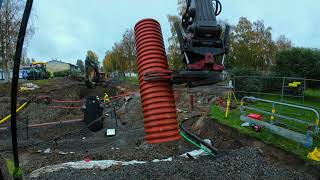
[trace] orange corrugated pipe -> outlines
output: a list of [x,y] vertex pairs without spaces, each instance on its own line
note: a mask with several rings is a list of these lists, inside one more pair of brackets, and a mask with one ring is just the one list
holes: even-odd
[[180,139],[177,120],[175,102],[171,84],[167,81],[145,81],[144,76],[146,73],[155,72],[168,72],[168,64],[162,36],[160,24],[156,20],[150,19],[143,19],[136,24],[134,29],[135,31],[136,48],[140,91],[144,117],[144,126],[146,135],[145,138],[147,143],[151,144],[175,141]]

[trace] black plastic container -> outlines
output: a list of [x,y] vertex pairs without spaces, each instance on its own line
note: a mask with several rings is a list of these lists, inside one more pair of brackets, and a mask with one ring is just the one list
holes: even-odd
[[91,131],[95,132],[99,131],[103,129],[103,119],[102,117],[103,113],[103,109],[100,105],[100,103],[96,96],[90,96],[86,98],[85,107],[83,110],[84,112],[84,120],[86,124]]

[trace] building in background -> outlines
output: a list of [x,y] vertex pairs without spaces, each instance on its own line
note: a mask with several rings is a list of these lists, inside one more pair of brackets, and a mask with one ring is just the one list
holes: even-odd
[[[75,73],[80,73],[80,70],[78,66],[68,63],[56,60],[51,60],[53,61],[49,61],[46,65],[46,70],[51,73],[53,73],[55,77],[62,77],[71,75]],[[22,66],[20,67],[19,76],[20,79],[25,79],[27,76],[31,68],[31,65],[27,66]],[[0,81],[3,81],[5,76],[4,77],[4,73],[3,69],[0,69]],[[10,79],[12,79],[12,69],[9,70],[10,75]]]
[[68,63],[56,60],[52,60],[47,63],[47,69],[49,72],[53,72],[53,73],[57,72],[68,71],[79,71],[79,70],[78,66]]

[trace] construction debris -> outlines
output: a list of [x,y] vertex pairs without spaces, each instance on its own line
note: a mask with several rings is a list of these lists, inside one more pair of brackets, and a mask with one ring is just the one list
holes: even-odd
[[[59,164],[56,165],[43,167],[32,172],[30,175],[31,178],[35,178],[40,176],[41,174],[50,173],[58,171],[62,169],[70,169],[68,168],[75,169],[98,169],[103,170],[115,165],[118,166],[125,166],[137,164],[142,164],[149,163],[151,162],[143,161],[139,161],[135,160],[129,161],[125,161],[105,160],[101,160],[99,161],[88,161],[90,162],[83,161],[71,162]],[[163,162],[172,161],[172,157],[165,159],[161,160],[157,159],[152,160],[151,163]]]
[[[195,150],[185,153],[179,156],[182,156],[180,157],[191,158],[188,156],[191,156],[195,159],[197,159],[202,156],[205,156],[210,155],[202,149],[198,149],[200,150]],[[203,140],[207,143],[211,145],[211,140],[207,139]],[[203,148],[207,148],[205,147],[203,146]]]
[[41,88],[37,85],[32,83],[26,83],[24,84],[20,87],[20,91],[32,91],[36,89],[37,89]]

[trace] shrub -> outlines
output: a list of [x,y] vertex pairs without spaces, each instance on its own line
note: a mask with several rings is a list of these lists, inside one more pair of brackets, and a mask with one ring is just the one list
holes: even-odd
[[[263,86],[261,79],[262,73],[251,69],[241,68],[236,68],[232,70],[231,75],[232,77],[239,76],[252,76],[250,77],[241,77],[235,78],[235,82],[234,82],[236,90],[237,91],[259,92],[263,91],[262,90]],[[239,94],[243,95],[246,93],[241,93]]]
[[65,77],[70,75],[70,70],[65,70],[63,71],[55,72],[53,73],[54,77]]
[[298,77],[304,77],[312,79],[319,79],[320,75],[320,50],[315,49],[299,48],[293,48],[285,50],[284,50],[277,53],[276,58],[276,64],[271,71],[276,72],[277,76]]

